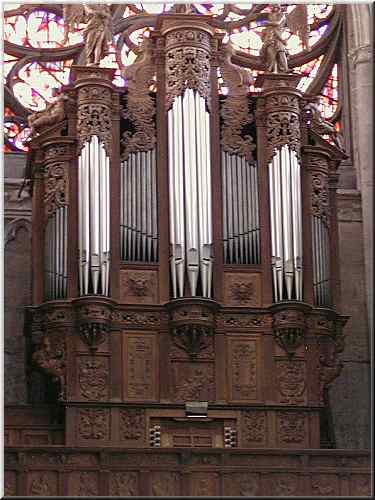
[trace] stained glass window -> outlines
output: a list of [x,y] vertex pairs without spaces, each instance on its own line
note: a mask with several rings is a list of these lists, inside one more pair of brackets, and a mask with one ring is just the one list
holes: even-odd
[[[3,71],[5,89],[6,119],[4,123],[7,150],[26,150],[22,142],[27,136],[27,114],[44,108],[51,100],[55,90],[69,83],[71,65],[79,62],[83,49],[82,23],[69,35],[64,45],[64,25],[62,4],[15,4],[4,4],[4,48]],[[207,16],[217,32],[223,34],[225,43],[230,39],[238,53],[249,60],[246,65],[254,77],[263,71],[260,55],[262,44],[261,35],[264,28],[257,16],[270,12],[272,6],[265,4],[192,3],[190,8],[193,14]],[[127,84],[121,74],[121,69],[133,63],[136,57],[135,47],[155,29],[158,15],[175,11],[177,3],[147,2],[132,4],[111,4],[111,11],[113,15],[114,37],[107,56],[101,62],[101,66],[115,68],[114,84],[121,88]],[[308,15],[310,52],[304,49],[299,37],[287,28],[284,35],[289,53],[289,65],[295,71],[304,74],[298,88],[307,92],[327,64],[333,64],[325,56],[331,40],[340,28],[337,18],[342,15],[338,5],[318,4],[307,6]],[[334,118],[338,105],[338,73],[336,63],[320,92],[322,112],[326,118]],[[219,92],[225,94],[226,90],[219,73]],[[288,14],[294,9],[295,5],[288,5]],[[253,86],[249,90],[254,93],[260,90]]]

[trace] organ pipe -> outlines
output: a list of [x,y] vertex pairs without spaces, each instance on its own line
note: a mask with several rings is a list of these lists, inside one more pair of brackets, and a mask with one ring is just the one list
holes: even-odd
[[110,238],[110,208],[109,177],[109,159],[103,145],[96,136],[92,136],[90,141],[86,142],[78,159],[79,209],[79,265],[80,295],[95,294],[109,295]]
[[330,256],[329,237],[329,228],[322,218],[314,215],[312,218],[312,235],[313,257],[313,279],[314,301],[317,306],[331,306],[330,287],[330,271],[329,260]]
[[158,238],[157,215],[156,170],[155,149],[145,152],[141,151],[129,154],[128,159],[121,162],[121,220],[120,224],[121,256],[122,260],[131,261],[158,262]]
[[209,114],[206,110],[205,100],[195,91],[188,88],[183,95],[175,98],[172,108],[168,112],[169,185],[170,225],[170,247],[171,255],[170,259],[173,297],[185,296],[185,281],[187,281],[191,295],[195,296],[200,294],[205,297],[211,297],[213,260],[212,253],[212,216]]
[[296,153],[286,145],[276,151],[269,166],[269,183],[270,205],[271,233],[272,270],[275,302],[286,300],[302,300],[302,213],[300,165]]
[[222,171],[223,215],[223,228],[224,260],[225,264],[260,264],[259,212],[258,189],[258,177],[256,165],[250,163],[243,157],[223,151],[221,155]]

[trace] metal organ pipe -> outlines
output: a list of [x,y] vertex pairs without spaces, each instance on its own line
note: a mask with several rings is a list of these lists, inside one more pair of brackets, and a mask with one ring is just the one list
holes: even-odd
[[270,205],[271,233],[272,267],[274,295],[275,302],[286,300],[302,300],[302,215],[300,165],[295,151],[285,145],[276,151],[269,165],[269,183]]
[[[205,100],[198,93],[191,89],[186,89],[184,95],[176,97],[172,107],[168,112],[169,172],[170,237],[171,251],[170,266],[171,264],[172,292],[174,297],[184,296],[185,290],[185,274],[189,285],[190,293],[193,297],[199,294],[205,297],[211,297],[212,279],[212,228],[210,141],[209,114],[206,110]],[[199,292],[199,282],[201,287],[201,292]]]
[[85,295],[90,293],[108,295],[109,291],[110,238],[110,208],[109,177],[109,160],[104,147],[97,136],[93,136],[83,147],[78,162],[79,206],[79,260],[80,294]]

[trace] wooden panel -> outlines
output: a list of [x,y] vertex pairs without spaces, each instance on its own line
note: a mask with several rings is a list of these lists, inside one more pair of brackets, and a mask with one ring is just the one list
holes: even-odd
[[150,495],[163,497],[170,496],[178,496],[181,494],[180,481],[180,477],[178,473],[174,472],[161,472],[151,472],[149,476],[150,478]]
[[224,279],[224,302],[226,306],[251,307],[261,307],[261,274],[257,273],[247,273],[243,272],[239,273],[225,272]]
[[306,401],[306,369],[305,362],[301,360],[291,360],[284,358],[286,359],[276,359],[275,364],[274,379],[277,392],[278,402],[289,404],[304,404]]
[[124,371],[125,375],[124,386],[124,399],[138,401],[155,401],[158,397],[158,352],[156,338],[154,335],[138,333],[128,333],[124,335]]
[[146,270],[124,269],[120,271],[120,302],[131,304],[154,304],[158,303],[158,272],[155,270]]
[[259,474],[244,472],[240,473],[224,474],[223,477],[223,496],[242,496],[249,497],[258,496],[259,492],[260,485]]
[[171,362],[173,383],[172,398],[178,401],[211,401],[215,400],[215,386],[214,363],[210,362],[199,362],[177,361]]
[[259,347],[256,339],[251,340],[243,336],[239,337],[228,337],[228,352],[229,394],[229,398],[232,402],[249,401],[253,401],[257,400],[259,387],[258,353]]
[[110,375],[109,364],[109,358],[96,356],[82,356],[77,358],[77,384],[79,399],[86,401],[104,401],[109,399],[109,379]]
[[69,496],[99,496],[99,481],[97,472],[81,471],[75,471],[70,473],[69,478]]
[[137,472],[127,471],[117,471],[119,472],[114,472],[110,475],[109,486],[109,495],[112,496],[122,497],[133,496],[139,496],[139,476]]
[[58,491],[58,473],[50,471],[33,471],[28,474],[27,481],[27,496],[57,496],[59,492]]
[[307,416],[304,412],[288,411],[280,411],[276,413],[276,428],[277,446],[285,448],[305,448],[309,446],[309,428]]
[[219,496],[219,474],[211,473],[207,472],[205,473],[201,473],[192,473],[190,477],[190,492],[191,496]]

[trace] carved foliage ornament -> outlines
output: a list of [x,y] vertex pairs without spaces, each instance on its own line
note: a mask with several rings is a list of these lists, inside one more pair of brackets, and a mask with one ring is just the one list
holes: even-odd
[[[191,30],[181,30],[168,34],[166,38],[166,93],[167,99],[166,103],[167,111],[173,104],[174,98],[183,95],[184,91],[188,88],[195,90],[204,98],[209,106],[210,88],[210,65],[209,38],[207,34],[199,31]],[[169,48],[177,40],[185,43],[186,45]],[[208,43],[201,43],[199,48],[193,45],[197,38],[204,42],[208,40]]]
[[81,338],[88,346],[90,350],[95,351],[106,339],[108,335],[109,330],[109,326],[105,324],[97,322],[88,322],[80,325],[79,329],[79,333]]
[[67,185],[68,185],[68,162],[57,162],[49,164],[45,167],[44,182],[44,200],[46,215],[49,216],[53,214],[59,207],[66,205],[68,201],[67,197],[68,191]]
[[120,435],[122,440],[137,440],[141,439],[144,434],[145,424],[144,412],[139,409],[127,409],[120,411]]
[[288,443],[300,443],[304,441],[305,437],[305,418],[303,414],[295,412],[281,412],[278,414],[279,428],[279,438],[281,442]]
[[278,370],[277,375],[278,386],[281,398],[281,402],[287,402],[294,403],[303,402],[303,395],[305,391],[305,366],[304,362],[296,361],[281,361],[277,363]]
[[328,179],[326,175],[319,173],[313,173],[311,178],[312,180],[312,197],[311,199],[312,215],[321,219],[325,225],[329,226],[330,218],[329,196],[328,183]]
[[152,83],[156,70],[153,55],[152,40],[145,38],[138,50],[138,56],[134,63],[123,70],[122,75],[128,82],[128,90],[126,106],[123,112],[123,117],[131,121],[135,129],[134,133],[128,131],[124,133],[121,142],[125,149],[123,159],[127,160],[130,153],[150,150],[154,148],[156,143],[156,133],[154,117],[156,111],[155,102],[149,94],[149,88]]
[[109,435],[109,415],[106,409],[82,409],[79,413],[79,424],[78,428],[80,437],[87,440],[103,440],[108,439]]
[[172,337],[174,342],[177,347],[183,350],[192,358],[194,358],[199,355],[202,351],[212,347],[213,340],[211,327],[199,325],[183,325],[172,330]]
[[242,415],[242,433],[246,442],[253,443],[263,443],[266,439],[266,413],[262,411],[245,411]]
[[268,161],[272,158],[278,149],[285,145],[288,145],[290,149],[295,151],[299,157],[300,151],[300,145],[301,139],[300,126],[298,114],[290,111],[279,111],[268,113],[266,122],[267,132],[268,150],[269,148]]
[[110,90],[105,88],[94,86],[79,89],[78,98],[77,131],[79,139],[79,143],[80,149],[92,136],[96,135],[103,144],[109,157],[111,153],[112,139],[111,94]]

